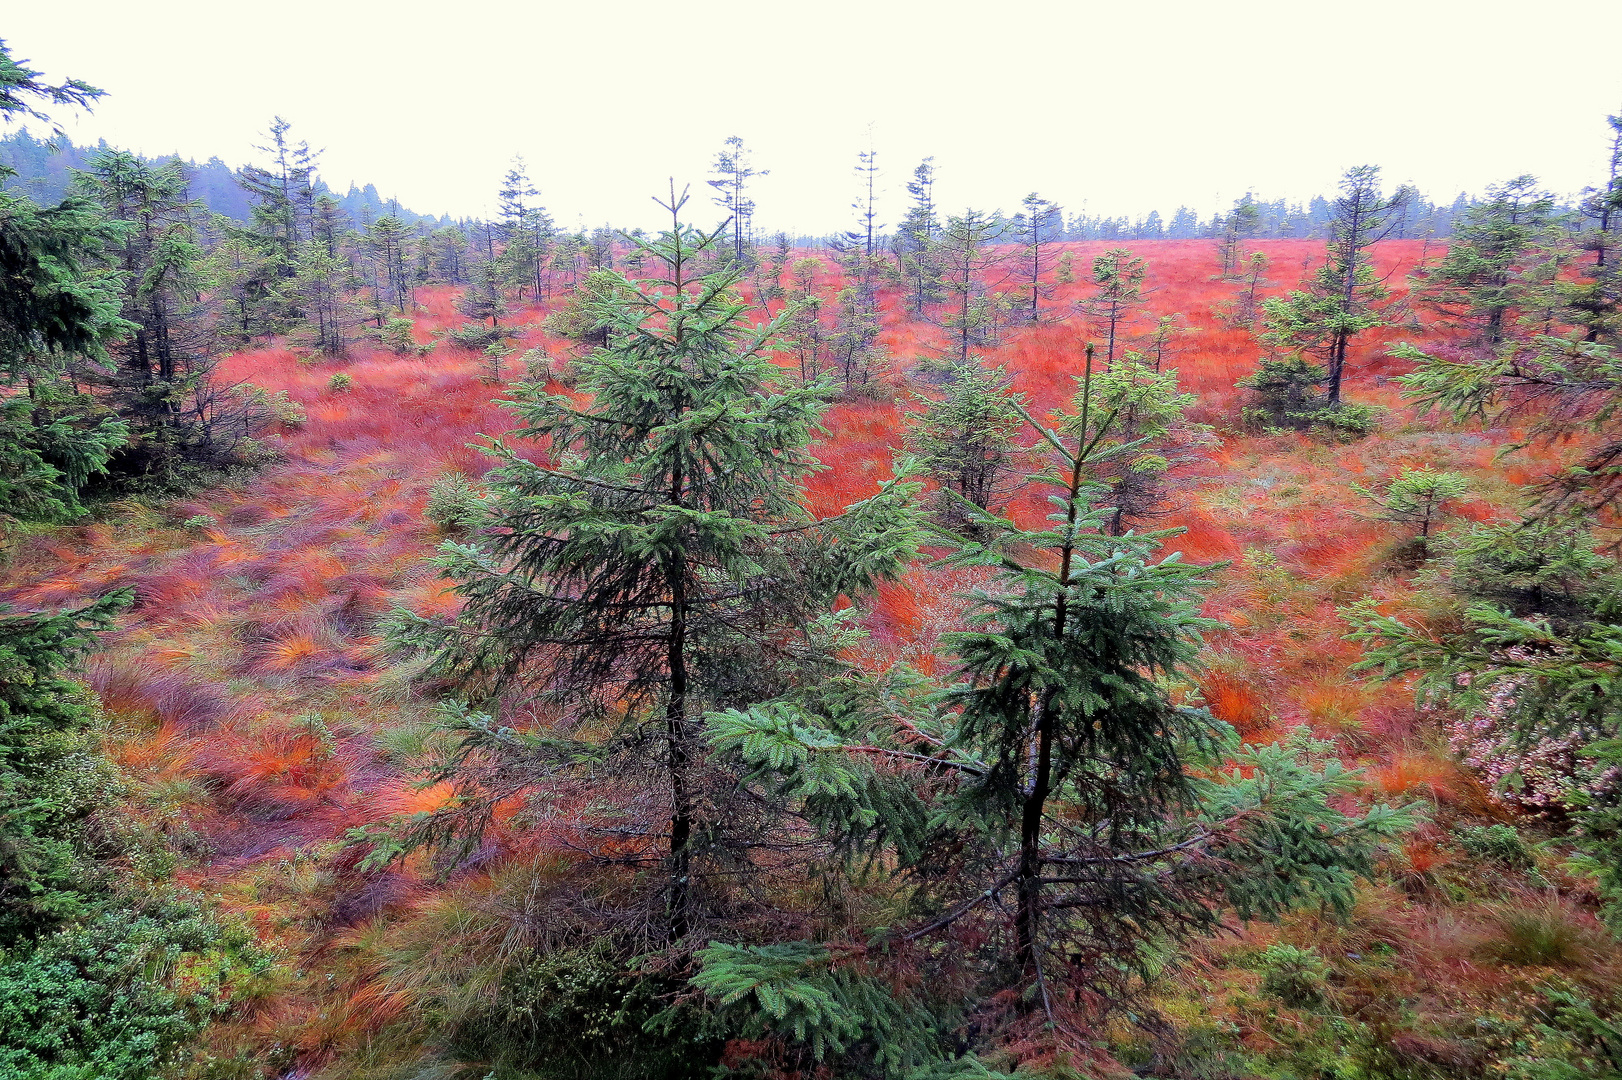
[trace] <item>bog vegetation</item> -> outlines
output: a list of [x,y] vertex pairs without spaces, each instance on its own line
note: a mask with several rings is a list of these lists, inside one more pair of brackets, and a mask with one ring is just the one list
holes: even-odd
[[[1072,1077],[1572,1078],[1622,1075],[1622,573],[1616,565],[1622,406],[1622,118],[1611,117],[1611,170],[1575,205],[1560,205],[1528,175],[1442,208],[1357,166],[1334,195],[1300,208],[1247,197],[1216,219],[1089,220],[1033,194],[1013,213],[937,206],[931,160],[912,171],[905,217],[889,229],[875,204],[876,152],[859,154],[854,227],[826,241],[756,236],[748,146],[728,139],[702,198],[671,184],[658,233],[560,230],[516,161],[492,221],[435,220],[322,185],[314,155],[280,118],[231,189],[208,167],[8,138],[11,186],[0,194],[0,596],[0,1076],[38,1078]],[[0,48],[0,111],[9,123],[95,105],[93,86],[48,82]]]

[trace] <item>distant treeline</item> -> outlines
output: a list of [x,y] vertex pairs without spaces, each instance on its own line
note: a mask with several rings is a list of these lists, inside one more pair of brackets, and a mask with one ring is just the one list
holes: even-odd
[[[1156,210],[1141,218],[1076,215],[1065,220],[1065,239],[1072,240],[1193,239],[1220,235],[1232,212],[1217,214],[1203,221],[1194,209],[1182,206],[1167,220]],[[1334,214],[1331,199],[1317,195],[1304,205],[1281,199],[1265,202],[1248,193],[1234,207],[1247,217],[1254,212],[1254,227],[1246,234],[1253,238],[1322,238]],[[1451,236],[1454,222],[1477,201],[1462,192],[1448,205],[1433,204],[1412,187],[1405,187],[1392,239]]]
[[[111,149],[104,139],[96,146],[77,146],[65,140],[42,140],[22,130],[0,139],[0,166],[14,170],[17,175],[4,181],[4,186],[46,205],[60,201],[69,192],[74,171],[84,171],[95,152]],[[1061,218],[1063,240],[1196,239],[1219,235],[1232,216],[1232,210],[1205,218],[1185,205],[1166,218],[1157,210],[1139,218],[1078,214]],[[1266,201],[1247,193],[1234,207],[1255,224],[1246,234],[1253,238],[1315,238],[1324,236],[1333,213],[1330,199],[1319,195],[1303,204],[1282,199]],[[183,161],[191,196],[213,212],[242,223],[250,221],[252,200],[238,181],[235,170],[216,156],[205,162]],[[454,224],[451,216],[422,215],[400,206],[396,199],[383,199],[374,184],[351,185],[341,197],[317,178],[316,191],[333,195],[339,207],[361,228],[384,216],[394,216],[409,225],[441,226]],[[1394,238],[1450,237],[1454,221],[1477,201],[1462,192],[1446,205],[1432,203],[1415,189],[1407,188]],[[793,246],[821,246],[829,237],[791,236]],[[175,154],[143,159],[155,165],[178,159]]]
[[[114,149],[103,139],[95,146],[77,146],[63,139],[43,140],[21,130],[0,139],[0,171],[7,167],[18,174],[4,180],[3,186],[43,205],[58,203],[71,191],[74,173],[88,170],[90,159],[99,152]],[[216,156],[201,164],[193,160],[182,160],[191,198],[200,201],[207,210],[244,224],[251,220],[253,201],[237,179],[236,171]],[[332,194],[339,206],[358,226],[365,226],[382,217],[392,215],[408,225],[425,224],[429,226],[453,224],[451,216],[422,215],[401,207],[396,199],[383,199],[373,183],[360,187],[353,185],[341,196],[316,179],[316,192]],[[150,164],[158,165],[180,159],[174,154],[152,158],[136,155]]]

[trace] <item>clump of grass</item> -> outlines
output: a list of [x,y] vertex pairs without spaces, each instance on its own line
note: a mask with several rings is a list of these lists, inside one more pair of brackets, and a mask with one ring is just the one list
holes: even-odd
[[1539,967],[1578,967],[1591,959],[1593,942],[1591,932],[1579,923],[1572,913],[1557,903],[1550,901],[1530,904],[1507,904],[1492,910],[1488,934],[1477,947],[1478,954],[1485,959],[1516,966]]

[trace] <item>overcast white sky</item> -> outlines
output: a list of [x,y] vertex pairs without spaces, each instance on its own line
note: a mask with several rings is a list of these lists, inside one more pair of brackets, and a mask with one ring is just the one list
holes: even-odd
[[716,149],[734,133],[756,150],[758,228],[827,232],[849,225],[853,160],[871,132],[886,186],[885,222],[898,218],[907,176],[923,155],[935,155],[944,205],[1011,208],[1033,189],[1077,212],[1136,215],[1188,203],[1207,213],[1245,192],[1299,198],[1330,189],[1345,167],[1370,161],[1440,200],[1528,171],[1562,194],[1577,191],[1603,174],[1607,114],[1622,109],[1622,1],[1362,0],[1135,0],[989,3],[841,0],[703,5],[637,0],[401,2],[286,0],[267,6],[209,0],[80,0],[17,5],[0,17],[0,37],[49,76],[79,76],[110,92],[93,115],[64,125],[76,142],[100,138],[141,151],[242,163],[275,113],[324,153],[321,172],[333,188],[369,181],[417,212],[485,215],[512,154],[523,153],[545,202],[563,224],[657,224],[650,198],[671,174],[701,190]]

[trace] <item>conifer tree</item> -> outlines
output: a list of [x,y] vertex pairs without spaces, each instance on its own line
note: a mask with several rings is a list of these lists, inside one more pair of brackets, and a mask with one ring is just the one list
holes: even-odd
[[1041,301],[1052,295],[1052,286],[1044,280],[1052,267],[1052,248],[1062,230],[1063,215],[1059,206],[1033,192],[1022,199],[1022,211],[1011,224],[1020,245],[1018,259],[1019,272],[1029,297],[1025,316],[1033,323],[1040,321]]
[[795,260],[790,271],[792,284],[786,295],[788,304],[783,313],[783,344],[796,358],[802,384],[809,384],[822,378],[831,362],[828,332],[823,320],[824,299],[818,288],[818,276],[824,264],[817,257]]
[[1219,253],[1221,257],[1221,276],[1225,278],[1235,274],[1239,261],[1239,253],[1245,242],[1261,230],[1262,224],[1260,209],[1251,193],[1247,193],[1236,202],[1232,211],[1216,223]]
[[1390,294],[1373,270],[1371,247],[1394,229],[1399,200],[1381,195],[1378,167],[1360,165],[1347,171],[1333,206],[1325,263],[1305,289],[1264,302],[1266,332],[1263,339],[1280,350],[1321,356],[1326,372],[1325,406],[1332,411],[1340,407],[1341,386],[1353,339],[1362,333],[1387,322],[1379,306]]
[[366,246],[377,270],[374,282],[374,307],[379,328],[388,308],[392,307],[403,315],[412,301],[412,286],[409,269],[411,258],[409,249],[410,233],[403,221],[391,214],[380,218],[367,229],[365,235]]
[[240,170],[237,178],[254,203],[252,211],[255,232],[277,256],[280,277],[291,277],[298,243],[309,238],[309,221],[315,198],[314,177],[319,151],[312,151],[305,141],[294,143],[289,134],[292,124],[277,115],[272,121],[266,144],[254,147],[271,158],[268,165],[249,165]]
[[1469,208],[1454,226],[1445,257],[1423,271],[1418,299],[1467,334],[1469,347],[1492,353],[1515,329],[1515,314],[1545,304],[1559,265],[1552,249],[1555,227],[1554,199],[1537,188],[1537,180],[1529,174],[1489,188],[1486,199]]
[[201,208],[188,198],[187,181],[178,160],[154,166],[123,150],[98,153],[78,180],[79,187],[122,227],[119,239],[106,250],[107,259],[121,270],[121,316],[132,326],[129,334],[110,348],[117,367],[109,373],[87,375],[87,380],[107,386],[110,406],[130,424],[135,441],[121,456],[119,469],[166,484],[177,480],[187,463],[225,464],[266,420],[252,399],[214,384],[213,314],[201,299],[203,254],[194,220]]
[[1274,284],[1265,277],[1272,260],[1263,252],[1257,251],[1249,254],[1244,260],[1238,276],[1241,284],[1238,296],[1233,300],[1224,302],[1217,311],[1218,318],[1230,326],[1248,329],[1253,327],[1261,310],[1262,288]]
[[911,203],[897,231],[894,242],[900,270],[906,283],[906,304],[913,317],[922,317],[929,306],[941,300],[940,271],[937,247],[940,224],[933,191],[936,175],[932,157],[926,157],[916,168],[906,187]]
[[769,175],[769,170],[756,169],[752,163],[752,155],[739,136],[731,136],[726,139],[723,149],[717,153],[712,169],[716,177],[706,182],[719,193],[712,200],[729,214],[732,237],[733,258],[741,266],[752,266],[752,223],[756,205],[748,193],[749,183],[755,178]]
[[[721,237],[680,223],[686,194],[666,202],[673,226],[654,241],[636,241],[660,276],[604,291],[598,317],[610,326],[610,345],[578,361],[589,407],[530,388],[514,406],[523,424],[516,437],[547,440],[546,464],[533,463],[500,441],[492,448],[504,462],[493,488],[494,531],[478,544],[447,544],[439,563],[465,601],[459,617],[449,625],[398,614],[397,636],[434,651],[436,673],[481,702],[524,696],[562,713],[555,728],[512,733],[490,720],[469,720],[461,747],[438,774],[458,788],[459,806],[411,823],[406,843],[455,843],[475,838],[501,800],[534,794],[536,812],[584,773],[618,769],[628,794],[611,812],[602,857],[608,864],[663,865],[663,924],[676,940],[697,926],[724,889],[714,872],[744,870],[762,834],[734,775],[709,757],[703,737],[708,710],[753,703],[785,687],[789,667],[804,660],[808,628],[839,594],[855,594],[898,571],[914,546],[909,486],[894,485],[835,519],[813,522],[799,502],[799,482],[818,466],[806,447],[826,398],[822,384],[779,388],[780,370],[764,353],[781,324],[752,328],[734,291],[743,271],[735,262],[709,276],[693,277],[694,265]],[[618,717],[617,734],[593,741],[585,732]]]
[[515,156],[513,166],[505,176],[498,194],[498,231],[503,243],[501,269],[505,286],[514,289],[521,301],[526,288],[530,289],[534,300],[538,303],[546,292],[545,272],[556,227],[547,211],[538,202],[539,192],[529,178],[523,156]]
[[[958,666],[958,683],[923,702],[886,690],[879,707],[855,716],[796,697],[712,717],[711,744],[752,764],[761,797],[782,800],[815,826],[846,866],[895,866],[909,919],[821,940],[709,948],[694,983],[724,1003],[751,1002],[763,1029],[823,1048],[879,1038],[890,1063],[950,1054],[945,1029],[999,1023],[991,1011],[945,1024],[958,995],[1009,1002],[1059,1045],[1077,1049],[1111,1010],[1126,1007],[1162,962],[1164,944],[1216,931],[1226,910],[1245,918],[1274,918],[1305,902],[1347,911],[1356,875],[1371,873],[1378,840],[1407,824],[1405,814],[1380,805],[1350,814],[1332,801],[1358,786],[1325,745],[1300,736],[1284,744],[1240,750],[1208,712],[1174,700],[1167,683],[1191,664],[1209,622],[1196,614],[1204,569],[1154,557],[1155,538],[1106,536],[1087,476],[1107,456],[1131,453],[1132,444],[1099,449],[1111,421],[1094,417],[1085,380],[1081,408],[1064,426],[1095,435],[1086,442],[1031,422],[1054,467],[1037,478],[1054,493],[1050,526],[1033,530],[984,514],[989,540],[961,543],[949,561],[987,569],[966,630],[942,638]],[[885,978],[884,966],[900,954],[923,971],[909,980]],[[856,956],[842,982],[825,978],[841,956]],[[1216,766],[1226,756],[1244,768],[1228,772]],[[774,1006],[815,1000],[821,1009]]]
[[949,367],[944,391],[939,398],[920,397],[921,410],[909,417],[906,444],[920,466],[940,484],[944,497],[938,500],[937,511],[946,523],[961,527],[967,521],[961,503],[965,501],[981,512],[998,513],[1019,478],[1023,454],[1015,439],[1024,429],[1023,409],[1029,405],[1026,398],[1010,389],[1011,379],[1002,367],[988,368],[976,358],[968,363]]
[[[1177,369],[1154,369],[1143,355],[1129,349],[1117,363],[1086,381],[1080,378],[1072,416],[1086,415],[1107,426],[1084,431],[1071,423],[1065,431],[1083,444],[1094,445],[1101,452],[1096,465],[1088,464],[1087,477],[1101,486],[1094,500],[1108,509],[1103,530],[1114,537],[1163,513],[1175,468],[1190,462],[1216,441],[1208,426],[1188,421],[1186,412],[1197,401],[1195,394],[1181,392]],[[1083,396],[1091,394],[1090,408],[1081,408]],[[1123,453],[1102,453],[1124,447]]]
[[857,223],[855,228],[844,233],[835,246],[837,250],[855,252],[870,262],[878,255],[880,235],[883,225],[879,220],[877,206],[879,169],[876,162],[876,150],[871,147],[858,153],[858,162],[854,169],[858,184],[858,193],[850,208],[856,212]]
[[[882,357],[878,341],[881,327],[877,290],[869,274],[870,262],[858,252],[847,252],[846,283],[835,296],[833,325],[826,338],[829,354],[839,374],[844,392],[850,394],[867,385],[875,375],[875,367]],[[859,264],[853,268],[849,265],[853,260]]]
[[1093,294],[1078,305],[1081,311],[1101,328],[1106,338],[1105,365],[1112,364],[1135,310],[1143,304],[1143,286],[1147,272],[1146,261],[1127,249],[1109,249],[1095,258],[1093,264]]
[[[1597,252],[1586,281],[1564,281],[1542,270],[1526,283],[1523,273],[1547,258],[1531,240],[1547,225],[1547,207],[1529,185],[1517,181],[1484,206],[1461,214],[1465,250],[1459,255],[1460,295],[1475,330],[1476,347],[1460,352],[1402,343],[1393,354],[1416,364],[1414,372],[1398,378],[1413,401],[1462,421],[1515,418],[1527,423],[1529,438],[1549,445],[1578,435],[1594,438],[1575,464],[1549,476],[1538,486],[1539,503],[1534,516],[1563,515],[1574,509],[1608,515],[1622,502],[1622,440],[1616,436],[1615,421],[1622,404],[1622,322],[1611,299],[1616,289],[1615,264],[1606,261],[1608,240],[1590,234],[1581,241]],[[1537,299],[1537,325],[1511,328],[1508,315],[1527,302],[1527,284]],[[1605,199],[1591,195],[1586,209],[1607,224]],[[1611,175],[1601,192],[1617,192],[1618,159],[1613,157]],[[1496,330],[1495,348],[1483,347]]]
[[1417,548],[1420,559],[1428,558],[1432,528],[1447,514],[1455,510],[1451,504],[1468,494],[1469,484],[1465,477],[1458,473],[1436,470],[1426,466],[1418,468],[1404,468],[1378,492],[1354,483],[1351,488],[1359,495],[1376,506],[1385,520],[1418,527]]
[[[304,317],[297,332],[289,334],[291,342],[308,347],[329,358],[341,358],[348,354],[351,330],[366,318],[365,308],[355,300],[355,292],[361,283],[349,261],[343,257],[328,254],[324,243],[310,242],[301,246],[295,266],[295,275],[287,288],[296,295]],[[380,331],[387,316],[387,310],[376,302],[375,291],[372,315]]]
[[967,363],[971,350],[988,343],[992,319],[984,274],[1000,263],[1001,257],[994,247],[1007,228],[1000,218],[969,208],[962,215],[948,217],[939,248],[940,284],[947,294],[948,311],[941,320],[952,338],[951,355],[957,364]]

